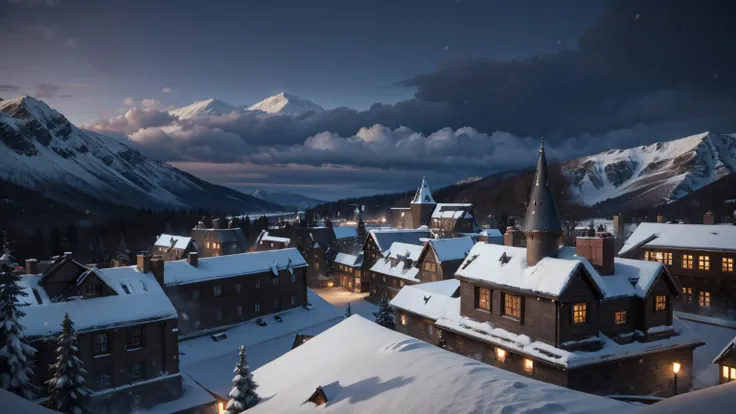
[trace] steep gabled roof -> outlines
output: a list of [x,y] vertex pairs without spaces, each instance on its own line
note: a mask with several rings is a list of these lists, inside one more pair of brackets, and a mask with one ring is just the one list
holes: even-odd
[[636,229],[626,241],[618,255],[624,255],[637,248],[645,246],[652,247],[694,249],[726,251],[736,251],[736,226],[730,225],[677,224],[665,223],[640,223]]
[[540,147],[537,168],[529,201],[522,229],[525,233],[534,231],[556,233],[562,233],[562,228],[551,185],[549,178],[547,163],[544,150],[543,142]]
[[736,347],[736,337],[735,337],[730,341],[726,345],[713,360],[712,363],[714,364],[718,364],[732,352]]
[[432,249],[437,259],[440,263],[442,262],[465,259],[474,245],[473,239],[470,237],[456,237],[458,238],[429,239],[426,243],[426,249]]
[[193,241],[191,237],[182,236],[166,234],[161,234],[154,244],[154,246],[159,247],[172,248],[184,250],[188,248],[189,244]]
[[421,245],[423,239],[431,237],[431,233],[425,225],[417,229],[399,229],[377,230],[370,230],[369,235],[375,242],[379,251],[383,252],[387,249],[395,242],[401,242],[410,244]]
[[423,177],[422,182],[415,195],[411,203],[412,204],[436,204],[433,198],[425,177]]

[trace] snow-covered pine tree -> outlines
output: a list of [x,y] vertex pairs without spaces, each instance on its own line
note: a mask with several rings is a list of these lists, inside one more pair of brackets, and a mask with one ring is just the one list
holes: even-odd
[[395,318],[394,311],[391,305],[390,305],[388,296],[385,290],[381,296],[379,304],[379,309],[376,315],[375,322],[380,325],[389,329],[395,330]]
[[24,336],[23,328],[19,321],[25,314],[20,309],[19,298],[28,295],[16,284],[21,278],[14,274],[9,266],[0,266],[0,384],[3,388],[28,399],[32,398],[39,389],[30,383],[33,372],[33,365],[32,358],[36,351],[33,347],[28,344]]
[[345,315],[345,317],[348,318],[351,316],[352,316],[351,305],[349,302]]
[[49,388],[49,398],[46,405],[54,410],[69,414],[80,414],[88,411],[86,404],[90,391],[85,385],[85,377],[87,373],[81,366],[82,362],[77,356],[78,347],[76,333],[72,322],[67,312],[62,322],[62,331],[58,338],[57,357],[56,362],[50,366],[51,378],[46,383]]
[[123,237],[121,235],[121,241],[117,249],[116,254],[116,259],[119,263],[126,264],[130,263],[130,252],[127,246]]
[[233,386],[228,396],[231,398],[227,405],[226,409],[227,413],[232,414],[239,413],[257,404],[260,399],[255,390],[258,386],[255,382],[249,368],[246,358],[246,352],[244,346],[240,346],[239,361],[233,372],[235,375],[232,381]]

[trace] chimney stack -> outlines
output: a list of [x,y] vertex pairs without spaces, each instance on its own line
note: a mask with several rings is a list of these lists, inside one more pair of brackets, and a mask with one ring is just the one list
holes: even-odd
[[525,241],[523,233],[514,226],[508,226],[504,234],[504,245],[509,246],[514,246],[516,247],[523,246]]
[[623,215],[619,213],[613,217],[613,230],[616,237],[619,238],[625,237],[625,226],[624,217]]
[[614,275],[615,238],[610,233],[604,232],[599,232],[593,237],[576,237],[576,255],[587,259],[599,273],[601,275]]
[[143,273],[148,273],[150,269],[151,265],[151,256],[146,250],[137,254],[137,266],[139,270]]
[[213,218],[212,221],[212,229],[219,229],[220,227],[220,219],[218,218]]
[[163,289],[164,285],[164,264],[165,262],[162,256],[156,256],[150,259],[150,269],[159,284]]
[[187,258],[188,263],[194,267],[197,268],[198,266],[198,252],[189,252]]
[[665,223],[665,216],[663,214],[659,213],[658,214],[656,218],[656,222],[659,223]]
[[227,226],[228,229],[232,229],[236,227],[235,226],[233,220],[229,220],[231,221],[228,221]]
[[714,223],[714,216],[712,212],[710,211],[708,211],[704,216],[703,220],[703,224],[708,225],[713,225]]
[[38,272],[38,264],[37,259],[31,258],[32,259],[27,259],[25,262],[25,273],[30,275],[31,274],[37,274]]

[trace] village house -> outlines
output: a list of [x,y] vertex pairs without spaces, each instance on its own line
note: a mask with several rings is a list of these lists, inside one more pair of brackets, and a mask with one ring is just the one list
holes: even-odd
[[[736,315],[736,226],[728,224],[719,225],[706,224],[640,223],[619,252],[619,256],[659,262],[665,265],[681,289],[681,300],[674,304],[676,310],[708,316],[721,316],[733,319]],[[704,217],[704,223],[712,223],[712,215],[708,214]]]
[[[673,314],[672,305],[681,292],[665,267],[660,263],[627,259],[615,259],[615,238],[607,233],[577,239],[577,247],[559,247],[562,228],[547,174],[547,164],[542,146],[528,209],[522,229],[526,247],[476,243],[455,274],[460,286],[459,298],[437,293],[399,295],[392,303],[396,307],[399,326],[403,323],[418,325],[401,328],[408,332],[431,332],[434,343],[453,351],[516,373],[573,389],[596,394],[669,395],[673,393],[674,374],[678,373],[680,391],[688,390],[692,385],[693,349],[703,344],[696,339],[672,327]],[[507,232],[509,245],[519,240],[515,230]],[[431,288],[430,284],[411,287],[409,291]]]
[[212,227],[208,228],[205,223],[204,217],[191,232],[191,236],[196,244],[199,257],[212,257],[243,253],[248,252],[248,244],[245,235],[239,227],[234,226],[232,221],[225,222],[225,220],[215,218],[211,219]]
[[[154,273],[161,272],[160,278],[163,282],[165,291],[179,314],[179,327],[181,335],[188,335],[194,332],[209,330],[239,323],[264,315],[307,305],[306,276],[307,262],[295,248],[288,248],[279,250],[245,253],[199,259],[196,253],[190,253],[186,260],[167,262],[159,268],[154,269]],[[138,261],[152,260],[147,255]]]
[[719,383],[722,384],[736,380],[736,337],[734,337],[713,360],[713,363],[718,365],[719,369],[718,371],[719,379]]
[[266,230],[262,230],[256,240],[254,248],[257,251],[277,250],[282,249],[288,248],[290,244],[290,238],[277,236],[270,234],[270,232]]
[[193,238],[189,237],[166,234],[162,234],[157,239],[152,248],[152,253],[157,256],[161,256],[166,261],[171,261],[184,259],[191,252],[197,252],[197,246]]
[[[26,260],[26,273],[18,284],[29,295],[19,298],[25,314],[20,320],[32,345],[37,350],[33,383],[42,384],[49,379],[49,366],[56,361],[56,339],[61,330],[61,322],[67,312],[73,322],[78,336],[78,355],[87,373],[86,384],[93,390],[90,407],[97,412],[124,413],[179,399],[182,395],[183,378],[179,371],[177,312],[162,288],[163,280],[152,270],[163,268],[163,259],[152,262],[140,262],[136,266],[102,269],[86,266],[73,259],[71,252],[57,258],[47,270],[39,274],[35,258]],[[195,413],[204,411],[215,402],[208,394],[205,399],[187,401],[181,412]],[[191,387],[200,388],[195,384],[186,384]]]
[[370,282],[367,278],[363,278],[363,253],[361,252],[356,255],[353,255],[345,253],[338,253],[335,261],[337,268],[339,285],[347,290],[359,293],[370,292]]

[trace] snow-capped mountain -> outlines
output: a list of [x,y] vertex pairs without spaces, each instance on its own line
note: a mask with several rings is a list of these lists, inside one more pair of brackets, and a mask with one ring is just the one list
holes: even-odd
[[218,99],[208,99],[206,100],[196,101],[195,103],[169,111],[169,114],[176,116],[181,119],[187,119],[202,115],[213,115],[217,116],[231,113],[237,110],[236,107]]
[[257,110],[269,113],[273,113],[289,115],[300,115],[309,112],[320,113],[326,111],[322,107],[306,99],[290,94],[284,92],[266,99],[249,107],[248,110]]
[[472,176],[463,179],[456,182],[455,185],[460,185],[473,183],[481,180],[485,177],[476,176]]
[[153,208],[178,208],[201,207],[233,211],[252,211],[277,210],[278,206],[230,189],[209,183],[164,163],[152,160],[110,137],[77,128],[62,115],[39,100],[27,96],[0,102],[0,180],[33,190],[49,198],[74,207],[98,211],[110,205]]
[[671,202],[695,191],[725,176],[736,172],[736,137],[705,132],[676,140],[627,149],[617,149],[568,161],[563,164],[563,171],[570,181],[570,186],[574,196],[578,201],[586,205],[591,205],[613,199],[625,199],[627,203],[648,206]]
[[303,210],[325,202],[320,200],[319,200],[291,192],[265,189],[258,189],[248,193],[252,196],[268,202],[284,206],[296,207]]

